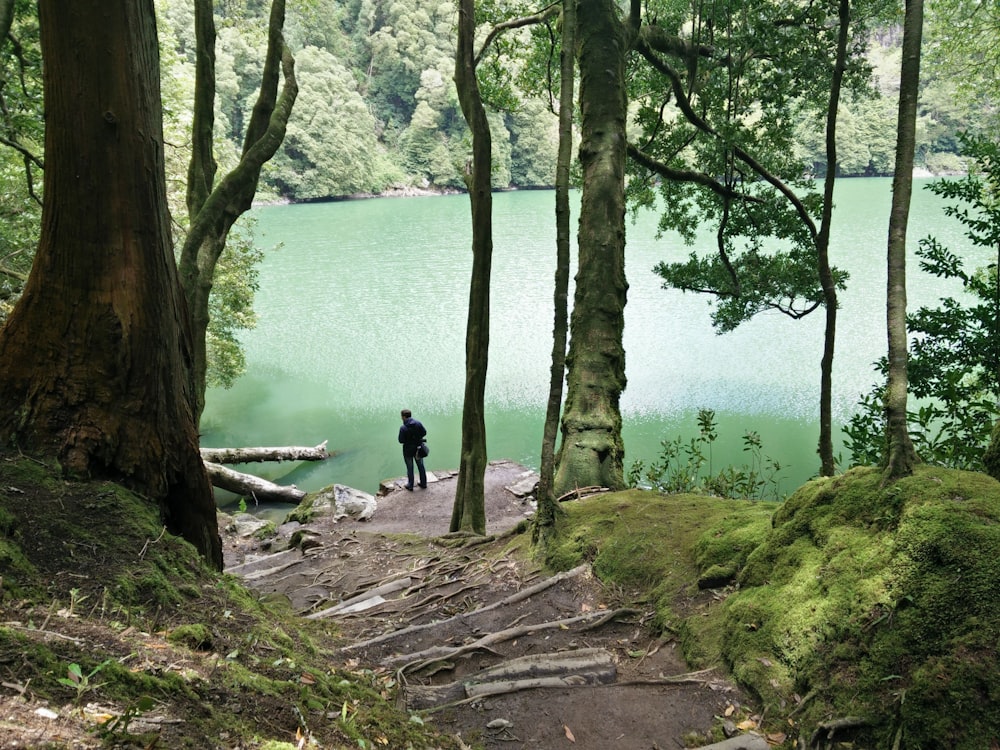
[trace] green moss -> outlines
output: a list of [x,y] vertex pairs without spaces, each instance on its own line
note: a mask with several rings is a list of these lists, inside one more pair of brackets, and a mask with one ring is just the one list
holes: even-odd
[[[943,747],[967,749],[990,747],[1000,726],[1000,666],[997,654],[1000,630],[1000,484],[985,475],[920,466],[915,475],[884,489],[876,469],[860,469],[807,483],[780,507],[682,495],[666,497],[635,491],[617,493],[567,505],[545,560],[560,570],[589,559],[600,578],[633,588],[632,595],[653,601],[659,625],[677,632],[692,667],[728,665],[736,678],[763,699],[765,713],[788,730],[786,719],[799,696],[810,696],[793,719],[807,736],[818,723],[843,716],[863,716],[870,725],[855,736],[856,747],[891,747],[898,734],[907,750]],[[694,581],[717,586],[732,578],[736,583],[722,602],[698,594]]]
[[[587,559],[601,578],[640,592],[635,595],[650,599],[656,608],[655,625],[680,633],[687,658],[695,665],[706,666],[718,661],[722,636],[721,609],[712,595],[698,599],[697,580],[704,578],[709,570],[726,568],[736,573],[757,542],[767,535],[775,505],[697,495],[666,496],[648,491],[632,490],[567,504],[556,535],[547,548],[546,561],[552,567],[565,570]],[[689,627],[690,618],[697,617],[697,627]]]
[[867,740],[878,746],[890,746],[900,726],[908,748],[986,747],[1000,722],[995,708],[997,647],[1000,637],[1000,598],[996,584],[1000,573],[1000,485],[984,475],[921,467],[915,475],[883,490],[878,471],[855,470],[835,479],[818,480],[800,489],[774,517],[774,530],[767,541],[751,554],[741,577],[742,590],[727,601],[725,655],[737,676],[758,691],[773,709],[791,700],[790,683],[779,676],[776,684],[759,669],[762,658],[790,677],[800,695],[816,689],[821,696],[802,712],[805,722],[827,715],[866,715],[874,725]]
[[206,626],[202,624],[190,624],[179,626],[170,631],[167,637],[170,642],[182,645],[190,649],[200,651],[208,651],[212,649],[213,645],[213,638],[210,629]]

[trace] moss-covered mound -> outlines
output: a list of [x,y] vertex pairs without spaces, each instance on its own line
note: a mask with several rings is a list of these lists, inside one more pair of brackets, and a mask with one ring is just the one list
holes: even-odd
[[296,617],[285,602],[264,601],[233,578],[207,570],[191,545],[166,533],[153,503],[110,482],[63,482],[56,468],[21,456],[0,454],[0,681],[3,685],[0,745],[23,747],[205,748],[210,747],[275,748],[330,747],[459,748],[457,739],[440,735],[431,725],[396,709],[392,700],[397,684],[390,673],[333,666],[339,637],[330,624]]
[[772,534],[750,556],[740,578],[741,590],[726,602],[724,654],[739,679],[754,687],[775,710],[788,713],[802,695],[797,717],[805,727],[840,718],[860,719],[855,738],[872,747],[935,748],[988,748],[1000,738],[1000,674],[997,656],[1000,631],[1000,485],[987,475],[921,467],[914,476],[882,489],[878,471],[861,468],[835,478],[813,481],[797,491],[774,516]]
[[677,634],[693,667],[728,666],[739,681],[759,695],[770,732],[809,744],[816,729],[859,748],[988,748],[1000,745],[1000,583],[1000,484],[986,475],[922,467],[916,475],[883,490],[878,471],[858,468],[836,478],[810,481],[781,506],[690,495],[664,496],[638,490],[606,495],[568,505],[547,558],[552,567],[567,568],[589,558],[598,576],[635,591],[645,589],[663,628]]

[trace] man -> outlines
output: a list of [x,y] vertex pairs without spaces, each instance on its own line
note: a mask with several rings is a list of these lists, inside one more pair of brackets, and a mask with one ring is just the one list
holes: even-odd
[[398,441],[402,446],[402,450],[407,472],[407,483],[404,489],[412,491],[414,487],[414,460],[416,462],[419,473],[419,487],[425,490],[427,486],[427,478],[423,458],[418,453],[418,449],[423,442],[427,432],[423,425],[417,420],[413,418],[410,410],[405,409],[401,411],[402,425],[399,430]]

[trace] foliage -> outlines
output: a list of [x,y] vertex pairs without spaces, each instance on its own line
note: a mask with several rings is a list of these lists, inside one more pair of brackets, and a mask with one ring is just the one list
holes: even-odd
[[41,211],[43,135],[41,60],[37,20],[32,3],[19,0],[14,3],[9,34],[0,33],[0,195],[4,195],[0,207],[0,324],[4,320],[13,302],[19,294],[30,268],[38,236]]
[[313,47],[307,47],[296,54],[297,77],[302,81],[299,93],[280,153],[270,173],[278,192],[304,201],[331,196],[378,193],[403,181],[403,173],[391,164],[382,145],[378,143],[376,122],[358,91],[351,73],[329,52]]
[[743,449],[751,461],[741,467],[727,466],[715,473],[712,461],[712,446],[718,436],[714,410],[702,408],[698,412],[699,435],[686,443],[679,437],[661,441],[660,457],[647,468],[640,459],[632,464],[628,473],[629,487],[636,487],[643,483],[654,490],[665,493],[688,493],[709,494],[732,499],[767,500],[781,500],[779,488],[781,466],[779,462],[763,455],[760,437],[756,432],[746,431],[742,437]]
[[85,674],[79,664],[75,663],[68,664],[67,671],[67,676],[58,678],[58,683],[76,690],[75,702],[78,706],[84,695],[91,690],[95,690],[101,686],[93,682],[93,678],[113,660],[107,658]]
[[[923,461],[949,467],[982,470],[982,454],[990,439],[992,426],[1000,412],[1000,281],[997,274],[1000,251],[1000,145],[979,137],[962,136],[963,152],[971,161],[971,172],[963,179],[935,181],[927,188],[951,202],[944,211],[965,225],[970,246],[990,253],[990,264],[968,273],[962,256],[944,247],[933,237],[922,239],[918,251],[922,271],[960,282],[963,295],[944,298],[938,308],[922,307],[907,317],[907,326],[912,335],[908,369],[909,389],[920,405],[908,414],[911,437]],[[883,414],[883,385],[862,396],[858,408],[844,429],[852,465],[880,464],[885,454],[885,422]],[[884,375],[885,361],[878,362],[876,369]]]

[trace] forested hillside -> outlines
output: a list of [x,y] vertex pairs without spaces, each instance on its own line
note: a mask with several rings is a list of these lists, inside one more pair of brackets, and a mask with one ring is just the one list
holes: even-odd
[[[264,198],[300,201],[413,189],[447,190],[464,188],[461,174],[468,152],[467,131],[454,88],[455,5],[448,0],[354,0],[338,5],[302,1],[289,8],[288,31],[301,89],[283,147],[265,173]],[[522,61],[523,69],[512,71],[509,61],[484,59],[480,74],[488,82],[512,73],[516,98],[498,87],[492,93],[491,122],[493,134],[493,183],[496,188],[551,186],[555,174],[556,124],[545,89],[549,72],[544,61]],[[841,118],[841,172],[846,175],[886,175],[892,171],[899,61],[899,34],[887,30],[872,40],[869,56],[875,72],[876,95],[844,104]],[[220,3],[217,73],[219,78],[218,121],[226,124],[230,151],[236,152],[260,74],[267,3]],[[923,90],[917,165],[934,173],[959,170],[956,133],[962,129],[982,130],[984,115],[971,112],[954,94],[955,84],[931,73]],[[192,11],[185,0],[159,0],[168,112],[183,129],[194,77]],[[799,137],[801,158],[818,175],[825,171],[822,129],[819,122],[802,122]],[[530,33],[549,35],[545,25],[518,32],[524,49],[530,49]]]

